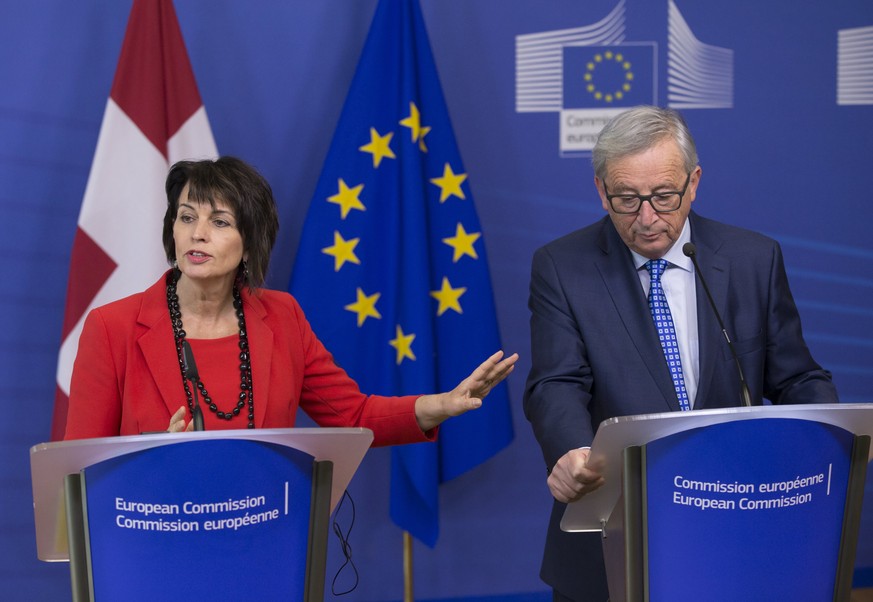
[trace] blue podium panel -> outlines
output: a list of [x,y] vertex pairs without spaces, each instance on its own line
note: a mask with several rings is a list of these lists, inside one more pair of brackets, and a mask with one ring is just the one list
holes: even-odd
[[312,489],[313,456],[284,446],[254,441],[217,439],[167,445],[133,453],[95,464],[82,471],[84,476],[89,554],[94,600],[303,600]]
[[669,436],[646,444],[646,538],[649,598],[653,602],[683,600],[733,601],[826,600],[833,599],[854,437],[845,429],[821,423],[794,419],[761,419],[718,424]]

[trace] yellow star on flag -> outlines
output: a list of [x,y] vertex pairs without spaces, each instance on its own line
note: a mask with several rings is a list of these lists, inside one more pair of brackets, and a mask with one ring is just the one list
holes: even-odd
[[339,231],[334,231],[334,245],[323,248],[321,252],[334,257],[335,263],[335,272],[338,272],[345,262],[348,262],[360,265],[360,259],[355,255],[354,250],[360,240],[359,238],[344,240]]
[[345,219],[351,210],[354,209],[365,211],[366,209],[362,202],[360,201],[359,196],[364,187],[363,183],[350,189],[341,177],[338,181],[338,193],[327,198],[327,202],[338,204],[341,209],[341,218]]
[[419,148],[422,152],[427,153],[428,151],[424,138],[430,132],[432,128],[429,126],[421,126],[420,134],[419,139]]
[[428,150],[424,138],[433,128],[421,124],[421,115],[415,103],[410,102],[410,115],[399,122],[403,126],[410,128],[411,138],[412,142],[418,141],[419,149],[427,154]]
[[441,189],[440,204],[446,201],[452,195],[459,197],[461,199],[466,199],[460,185],[466,180],[467,174],[455,174],[447,162],[444,167],[444,172],[442,177],[438,178],[433,178],[429,181]]
[[381,293],[375,293],[369,296],[364,293],[361,288],[357,288],[356,291],[357,298],[355,302],[343,307],[347,310],[357,314],[357,324],[360,328],[368,316],[377,319],[381,319],[380,313],[376,310],[375,305],[380,297]]
[[453,262],[457,262],[464,255],[470,256],[474,259],[478,259],[478,256],[473,245],[481,236],[481,233],[467,233],[460,222],[458,222],[455,237],[442,238],[442,242],[453,248],[454,252],[453,257]]
[[439,301],[437,316],[440,316],[450,308],[460,314],[463,313],[458,299],[468,290],[464,287],[452,288],[447,277],[443,277],[441,289],[437,291],[431,291],[430,295]]
[[359,147],[360,151],[371,153],[373,157],[373,164],[374,168],[378,168],[383,158],[386,157],[394,159],[396,156],[390,147],[390,143],[393,136],[393,132],[389,132],[384,136],[380,136],[377,129],[370,127],[370,142],[363,146]]
[[396,325],[396,338],[389,341],[390,345],[395,348],[397,352],[396,357],[396,364],[400,365],[404,358],[408,358],[414,361],[416,358],[411,348],[412,343],[415,338],[414,334],[405,335],[400,325]]
[[410,128],[411,138],[412,142],[418,141],[422,129],[421,122],[420,113],[415,103],[410,102],[410,115],[400,121],[400,125]]

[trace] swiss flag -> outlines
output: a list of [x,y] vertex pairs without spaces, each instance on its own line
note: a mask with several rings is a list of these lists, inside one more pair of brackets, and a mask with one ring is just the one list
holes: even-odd
[[216,158],[217,150],[199,93],[171,0],[134,0],[110,96],[108,100],[82,205],[72,250],[66,305],[57,375],[57,388],[51,438],[57,440],[63,437],[66,423],[70,380],[84,318],[90,309],[145,289],[168,268],[162,244],[162,221],[166,206],[164,183],[170,165],[180,160]]

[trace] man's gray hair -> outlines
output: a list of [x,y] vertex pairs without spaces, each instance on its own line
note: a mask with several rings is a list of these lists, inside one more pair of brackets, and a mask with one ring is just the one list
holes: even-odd
[[676,110],[651,106],[638,106],[621,113],[610,120],[600,133],[592,152],[592,163],[595,175],[602,180],[606,177],[608,166],[613,161],[642,152],[656,145],[666,138],[671,138],[676,141],[683,157],[685,172],[690,173],[698,165],[698,159],[695,142],[683,117]]

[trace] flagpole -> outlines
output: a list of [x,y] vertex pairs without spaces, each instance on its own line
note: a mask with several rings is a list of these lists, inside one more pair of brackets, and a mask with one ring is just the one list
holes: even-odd
[[404,602],[414,602],[413,581],[412,538],[408,531],[403,531],[403,563],[404,585]]

